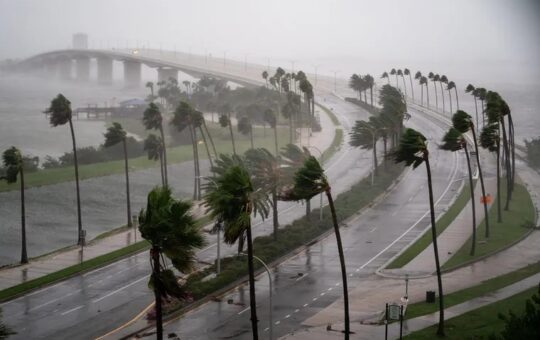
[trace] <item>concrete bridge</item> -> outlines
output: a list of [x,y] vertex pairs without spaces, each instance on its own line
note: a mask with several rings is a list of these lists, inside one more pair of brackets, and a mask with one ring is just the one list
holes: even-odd
[[181,71],[195,78],[200,78],[206,75],[233,81],[245,86],[253,86],[253,82],[249,82],[244,78],[237,77],[233,75],[212,71],[175,61],[169,61],[141,55],[138,50],[103,50],[81,49],[68,49],[64,50],[57,50],[39,54],[23,60],[10,66],[9,71],[22,73],[44,75],[42,76],[66,80],[72,80],[86,82],[90,80],[90,67],[92,58],[96,60],[97,68],[97,79],[98,83],[106,85],[113,83],[113,61],[120,61],[123,65],[123,75],[125,87],[141,87],[141,70],[143,64],[157,70],[157,82],[171,78],[178,79],[178,72]]

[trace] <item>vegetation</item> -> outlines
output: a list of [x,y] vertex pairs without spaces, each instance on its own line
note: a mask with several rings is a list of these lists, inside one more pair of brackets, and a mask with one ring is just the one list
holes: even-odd
[[68,123],[70,128],[72,140],[73,151],[75,172],[76,194],[77,210],[78,232],[78,245],[84,244],[84,237],[82,233],[82,228],[81,205],[80,198],[79,177],[79,173],[76,142],[72,119],[72,115],[71,104],[69,100],[61,94],[58,94],[57,97],[52,100],[49,108],[45,111],[49,116],[50,124],[54,127]]
[[167,186],[168,182],[167,165],[167,158],[166,145],[163,128],[163,117],[159,108],[155,103],[151,102],[148,107],[144,112],[142,121],[144,125],[147,130],[158,130],[160,134],[160,138],[153,137],[147,144],[145,142],[145,150],[150,150],[146,146],[153,146],[153,150],[158,150],[160,156],[160,160],[163,161],[162,165],[164,182],[164,186]]
[[202,247],[205,243],[201,230],[196,224],[194,219],[190,213],[191,203],[175,200],[171,195],[170,189],[166,187],[157,187],[148,194],[148,200],[146,210],[141,210],[139,217],[139,228],[142,237],[151,244],[150,255],[152,271],[150,286],[154,289],[155,300],[157,340],[163,340],[162,309],[162,300],[171,297],[182,300],[188,297],[185,291],[178,281],[173,271],[169,269],[163,258],[164,254],[170,259],[175,269],[186,274],[193,269],[196,257],[196,249]]
[[536,339],[540,338],[540,313],[540,285],[536,294],[531,297],[531,299],[527,299],[525,303],[525,311],[519,315],[510,310],[508,317],[500,313],[498,315],[499,319],[503,320],[505,324],[504,330],[501,332],[500,336],[496,337],[497,339],[510,340],[518,338],[521,339]]
[[526,149],[526,153],[528,164],[532,167],[538,169],[540,168],[540,137],[537,137],[539,138],[529,140],[525,140]]
[[[477,252],[474,257],[470,256],[468,250],[471,246],[471,238],[453,255],[443,267],[445,269],[449,269],[467,262],[493,253],[506,247],[510,244],[522,238],[525,234],[529,232],[534,225],[535,219],[535,209],[529,194],[524,186],[516,184],[513,198],[514,202],[512,209],[507,212],[507,217],[503,222],[491,224],[492,234],[489,238],[478,238]],[[494,219],[498,211],[493,205],[489,212],[490,218]],[[503,187],[502,196],[495,197],[495,200],[504,200],[506,195],[506,191]],[[478,233],[481,234],[485,227],[485,223],[483,221],[478,228]]]
[[7,326],[1,321],[2,313],[1,308],[0,310],[0,340],[2,340],[7,339],[10,335],[17,334],[14,332]]
[[434,203],[432,185],[431,170],[429,160],[429,152],[427,147],[426,138],[420,133],[412,129],[408,128],[403,135],[401,142],[394,155],[395,161],[399,163],[403,162],[408,166],[412,165],[415,169],[424,162],[426,166],[430,208],[431,225],[432,235],[432,241],[434,250],[439,296],[439,323],[437,331],[437,336],[444,336],[444,309],[442,280],[439,259],[435,220]]

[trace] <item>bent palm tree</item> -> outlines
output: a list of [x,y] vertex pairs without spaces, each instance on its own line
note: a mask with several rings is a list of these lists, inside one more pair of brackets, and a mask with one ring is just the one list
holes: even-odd
[[163,143],[161,138],[153,134],[149,134],[147,138],[145,139],[144,144],[144,150],[147,151],[147,156],[149,160],[160,161],[160,171],[162,186],[165,186],[165,181],[163,165]]
[[295,172],[294,179],[294,186],[283,195],[283,200],[308,200],[321,193],[325,193],[330,207],[340,262],[342,278],[344,305],[344,309],[345,339],[349,339],[350,331],[349,306],[347,278],[345,260],[339,227],[330,185],[323,169],[315,157],[310,155],[305,160],[302,167]]
[[236,150],[234,137],[230,115],[230,113],[224,113],[220,115],[219,119],[219,123],[221,127],[228,127],[229,129],[233,151],[233,154],[237,155],[236,154]]
[[26,233],[25,203],[24,164],[23,158],[20,151],[15,147],[13,146],[3,152],[3,163],[6,173],[4,178],[0,177],[0,179],[5,179],[9,183],[17,183],[17,178],[20,174],[20,188],[21,210],[21,259],[20,263],[23,264],[28,263]]
[[432,240],[435,258],[439,295],[439,321],[437,335],[444,336],[444,311],[442,279],[441,274],[437,241],[437,236],[435,220],[434,202],[433,195],[431,170],[429,160],[429,153],[425,137],[420,133],[413,129],[407,128],[403,135],[398,149],[395,153],[395,159],[396,163],[404,162],[408,166],[412,165],[414,169],[423,163],[426,165],[429,197],[432,236]]
[[469,93],[473,96],[475,105],[476,121],[476,126],[478,129],[479,124],[478,115],[478,111],[477,98],[478,92],[477,90],[472,84],[468,84],[465,90],[465,93]]
[[350,134],[350,138],[349,145],[356,147],[360,147],[363,149],[372,150],[373,156],[373,169],[374,175],[377,175],[377,153],[376,144],[379,137],[377,133],[377,128],[372,122],[362,121],[356,121],[351,133]]
[[456,101],[456,107],[458,111],[459,109],[459,100],[458,95],[457,88],[456,84],[452,81],[450,81],[447,86],[448,90],[454,89],[455,93]]
[[500,141],[499,126],[498,122],[496,123],[491,123],[485,126],[482,130],[480,137],[480,142],[481,146],[491,152],[496,152],[496,166],[497,188],[497,214],[498,222],[501,223],[502,221],[501,205],[500,186]]
[[441,92],[442,103],[443,109],[443,115],[445,112],[445,99],[443,87],[442,83],[447,83],[448,81],[445,75],[441,75],[443,76],[440,76],[438,81],[439,81],[440,88]]
[[382,79],[385,78],[387,79],[387,83],[390,84],[389,76],[387,72],[385,72],[387,71],[383,72],[380,78]]
[[163,159],[163,167],[164,179],[165,185],[168,185],[167,165],[167,161],[166,146],[163,128],[163,118],[161,113],[157,105],[152,102],[144,112],[143,115],[143,124],[147,130],[155,129],[159,131],[163,145],[163,151],[162,149]]
[[166,299],[170,296],[183,300],[189,296],[180,284],[171,269],[166,269],[162,254],[167,256],[177,270],[183,273],[189,273],[194,267],[196,256],[196,249],[200,248],[205,245],[204,237],[190,212],[191,203],[174,199],[169,188],[165,187],[158,187],[149,192],[146,210],[142,209],[139,215],[139,229],[143,238],[147,240],[151,245],[150,253],[152,269],[150,284],[154,291],[155,301],[157,340],[163,339],[162,311],[162,299]]
[[403,71],[400,69],[398,69],[397,72],[397,76],[401,76],[403,83],[404,87],[405,97],[407,97],[407,89],[404,77]]
[[270,125],[274,132],[274,136],[275,152],[276,158],[279,154],[278,142],[277,129],[277,119],[275,114],[271,109],[267,109],[264,113],[264,121]]
[[252,149],[254,148],[253,133],[253,127],[251,121],[247,116],[244,116],[239,119],[237,127],[239,132],[244,135],[249,135],[251,148]]
[[[205,204],[212,219],[222,223],[224,230],[224,241],[229,244],[233,244],[246,234],[248,249],[248,264],[250,295],[250,305],[252,332],[253,339],[258,339],[257,317],[256,306],[254,271],[253,258],[253,247],[251,225],[251,215],[259,213],[264,217],[268,216],[268,212],[269,202],[266,193],[253,185],[252,178],[241,160],[237,156],[235,161],[226,161],[230,166],[224,168],[220,171],[216,171],[216,176],[208,183],[204,198]],[[221,158],[227,157],[221,154]]]
[[268,77],[269,75],[267,71],[266,70],[262,72],[262,78],[265,79],[265,85],[267,89],[268,87]]
[[428,106],[428,109],[430,105],[429,96],[429,92],[428,81],[427,77],[423,76],[420,79],[420,84],[425,86],[426,88],[427,108]]
[[407,68],[405,68],[403,72],[404,75],[408,75],[409,77],[410,82],[410,86],[412,94],[413,101],[413,103],[415,99],[414,96],[414,90],[413,86],[412,77],[410,70]]
[[123,128],[120,123],[114,122],[112,126],[108,128],[105,134],[105,140],[104,147],[109,147],[117,144],[121,142],[123,146],[126,188],[127,214],[127,222],[128,227],[132,227],[130,196],[129,173],[128,162],[128,158],[126,138],[127,134]]
[[75,172],[76,192],[78,227],[78,240],[77,244],[81,245],[84,241],[84,238],[82,234],[82,228],[81,205],[80,198],[79,175],[77,152],[76,142],[72,119],[72,115],[71,104],[69,100],[61,94],[58,94],[51,102],[50,107],[45,112],[49,114],[50,124],[54,127],[68,123],[70,128],[72,140],[73,151]]
[[431,77],[430,78],[433,84],[435,97],[436,101],[436,108],[438,111],[438,100],[437,89],[436,82],[440,81],[439,80],[439,75],[435,74],[434,74],[430,72]]
[[467,142],[461,132],[456,129],[455,127],[451,127],[448,131],[443,138],[443,144],[441,145],[441,149],[450,151],[455,152],[463,149],[466,156],[469,178],[470,191],[472,210],[472,238],[470,255],[474,256],[475,252],[476,240],[476,216],[474,190],[472,170],[471,168],[469,152],[467,148]]

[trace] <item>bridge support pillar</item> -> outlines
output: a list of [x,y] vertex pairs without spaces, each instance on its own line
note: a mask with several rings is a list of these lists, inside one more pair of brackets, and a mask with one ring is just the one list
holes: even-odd
[[113,59],[104,57],[101,57],[97,58],[97,79],[99,84],[112,84],[113,78]]
[[125,86],[130,88],[139,87],[141,83],[141,62],[126,60],[123,62],[124,66],[124,80]]
[[158,73],[158,82],[164,81],[168,81],[171,78],[175,78],[173,79],[178,80],[178,70],[173,68],[163,68],[161,67],[157,69]]
[[72,59],[67,57],[59,57],[56,61],[57,73],[60,79],[63,80],[69,80],[71,79],[72,69]]
[[88,57],[80,56],[75,59],[76,61],[76,77],[77,81],[81,81],[85,82],[89,80],[90,74],[90,58]]

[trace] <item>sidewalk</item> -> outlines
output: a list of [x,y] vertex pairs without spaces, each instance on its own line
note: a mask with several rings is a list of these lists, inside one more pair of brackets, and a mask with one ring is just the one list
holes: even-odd
[[[447,294],[476,285],[486,280],[511,272],[515,270],[540,261],[540,230],[534,230],[528,237],[510,248],[487,258],[443,275],[443,292]],[[371,275],[366,278],[361,278],[361,285],[349,292],[351,323],[351,328],[358,333],[352,338],[356,339],[381,338],[384,334],[384,329],[375,326],[361,324],[375,322],[384,309],[385,303],[398,302],[405,292],[405,283],[403,279],[388,278],[377,275]],[[342,308],[343,300],[339,299],[312,317],[304,321],[302,325],[309,328],[284,337],[283,339],[307,339],[312,340],[332,338],[333,333],[342,338],[340,333],[328,332],[325,327],[330,323],[334,329],[342,329],[343,312]],[[447,308],[446,319],[450,318],[514,294],[538,284],[538,274],[529,280],[525,280],[492,293],[488,294],[489,300],[485,295],[456,306]],[[534,193],[540,192],[540,174],[531,169],[522,162],[516,162],[516,170],[530,192],[537,211],[540,206],[540,197]],[[412,303],[425,300],[425,292],[429,290],[437,290],[436,276],[431,276],[409,280],[409,301]],[[433,315],[414,319],[407,322],[408,331],[418,330],[437,322]]]

